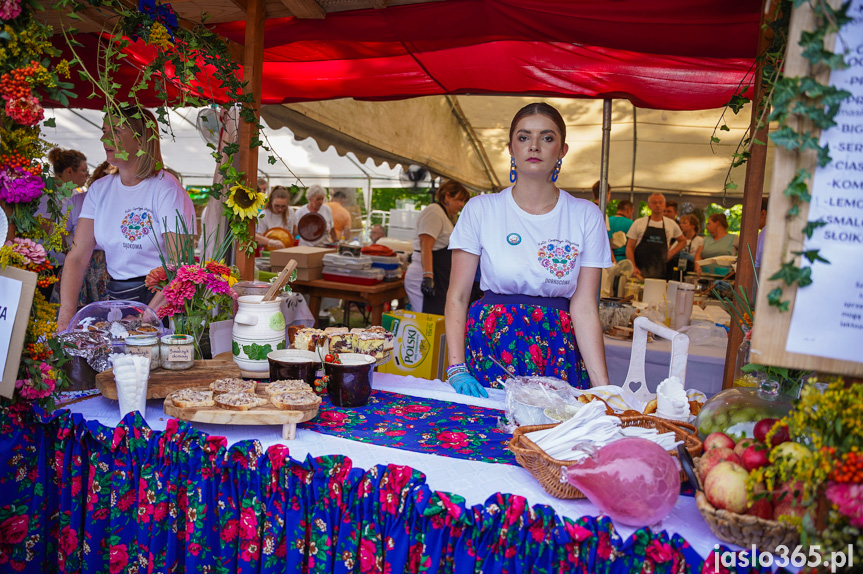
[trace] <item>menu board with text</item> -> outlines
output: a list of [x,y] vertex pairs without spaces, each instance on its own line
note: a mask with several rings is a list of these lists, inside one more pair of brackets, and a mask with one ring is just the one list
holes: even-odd
[[[829,84],[852,93],[851,97],[844,101],[836,117],[837,126],[821,131],[820,146],[829,146],[832,162],[815,170],[812,181],[808,220],[825,222],[804,243],[803,252],[814,250],[830,264],[818,262],[811,264],[813,284],[798,289],[786,343],[786,351],[840,360],[863,362],[863,0],[856,0],[850,10],[853,22],[846,25],[837,36],[834,52],[845,53],[846,69],[832,71]],[[804,257],[803,264],[810,265]]]

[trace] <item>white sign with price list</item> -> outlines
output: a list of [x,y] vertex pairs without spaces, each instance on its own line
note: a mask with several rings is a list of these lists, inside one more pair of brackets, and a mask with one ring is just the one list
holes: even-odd
[[0,270],[0,373],[2,373],[2,384],[0,384],[0,395],[11,398],[14,391],[18,368],[23,347],[25,334],[37,276],[33,273],[10,267],[4,270]]
[[[820,146],[829,145],[832,162],[816,170],[812,182],[808,220],[826,222],[805,241],[804,251],[817,250],[829,263],[817,262],[811,265],[813,284],[798,290],[786,344],[786,351],[842,360],[863,362],[863,351],[860,343],[863,338],[863,191],[863,0],[854,0],[849,10],[852,21],[845,25],[837,36],[834,53],[845,53],[846,69],[831,71],[830,85],[852,93],[843,103],[835,119],[837,126],[821,131]],[[803,265],[810,264],[803,258]]]

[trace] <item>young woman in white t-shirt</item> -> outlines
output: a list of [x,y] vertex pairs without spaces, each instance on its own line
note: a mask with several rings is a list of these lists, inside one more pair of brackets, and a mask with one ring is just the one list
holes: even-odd
[[436,194],[436,201],[423,209],[417,220],[417,227],[413,242],[413,253],[411,263],[405,274],[405,290],[408,295],[412,309],[418,312],[443,315],[451,270],[451,253],[448,248],[456,217],[471,196],[462,184],[453,180],[448,180],[441,185]]
[[[189,196],[174,176],[160,169],[162,162],[156,118],[152,113],[135,105],[119,109],[118,116],[106,116],[103,123],[103,144],[108,162],[117,168],[118,172],[95,181],[89,189],[82,208],[71,249],[66,259],[61,287],[61,304],[58,317],[58,330],[66,329],[75,312],[78,295],[94,247],[98,243],[105,252],[107,267],[111,280],[108,285],[109,298],[150,302],[151,296],[144,286],[144,277],[153,269],[161,266],[159,250],[166,253],[178,243],[175,233],[182,219],[188,232],[194,233],[196,226],[194,207]],[[160,301],[160,297],[150,304],[155,308]]]
[[[556,376],[579,388],[608,384],[603,341],[596,300],[602,269],[613,265],[604,218],[596,205],[557,189],[555,182],[568,147],[565,143],[565,123],[557,110],[543,102],[524,106],[512,120],[509,145],[514,186],[499,193],[474,197],[468,202],[450,238],[453,262],[445,315],[449,360],[448,379],[458,393],[487,397],[484,387],[507,375]],[[481,287],[486,295],[468,307],[472,283],[478,264],[481,270]],[[503,373],[492,358],[505,365],[510,373]]]

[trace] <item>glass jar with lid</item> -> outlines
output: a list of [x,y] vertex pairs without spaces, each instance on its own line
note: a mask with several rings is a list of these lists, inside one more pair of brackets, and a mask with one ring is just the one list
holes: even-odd
[[177,334],[164,336],[160,339],[161,343],[160,350],[160,361],[162,369],[173,370],[183,370],[188,369],[194,366],[195,346],[194,339],[191,335]]
[[124,353],[146,357],[150,359],[149,368],[151,371],[160,367],[160,349],[159,338],[154,335],[131,335],[126,337],[125,342]]
[[736,441],[745,437],[754,438],[754,428],[757,422],[766,418],[782,418],[790,412],[793,406],[792,398],[779,393],[780,384],[773,380],[762,380],[757,388],[744,388],[738,387],[724,390],[714,396],[705,403],[699,413],[695,424],[702,439],[714,432],[723,432]]

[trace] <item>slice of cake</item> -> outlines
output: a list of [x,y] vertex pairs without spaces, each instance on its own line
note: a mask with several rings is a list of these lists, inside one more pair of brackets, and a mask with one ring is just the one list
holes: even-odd
[[315,352],[319,343],[322,339],[326,339],[326,334],[321,330],[310,328],[299,329],[295,335],[293,343],[293,348],[296,349]]
[[225,393],[254,393],[256,388],[256,383],[253,381],[248,381],[236,378],[226,378],[222,379],[218,379],[210,384],[210,388],[216,396]]
[[268,395],[272,396],[290,392],[312,392],[312,388],[302,380],[280,380],[278,381],[274,381],[267,385],[266,385],[265,389]]
[[205,391],[186,388],[176,392],[171,395],[171,400],[176,407],[183,408],[188,408],[211,407],[215,405],[213,391]]
[[393,333],[387,330],[381,326],[371,326],[366,329],[366,332],[382,334],[385,338],[384,351],[392,351],[394,347],[393,341],[394,337]]
[[317,409],[322,401],[320,397],[311,392],[288,392],[277,395],[273,395],[271,399],[274,405],[283,410],[304,411],[308,411]]
[[323,330],[328,335],[350,333],[348,327],[328,327]]
[[346,328],[344,332],[334,333],[329,333],[329,353],[354,353],[356,350],[356,335],[348,332]]
[[234,392],[220,394],[214,397],[215,402],[218,407],[230,410],[244,411],[255,407],[264,405],[268,403],[268,399],[250,393]]
[[386,342],[385,338],[382,334],[367,331],[363,333],[356,335],[356,352],[372,356],[378,359],[383,358],[385,353],[384,346]]

